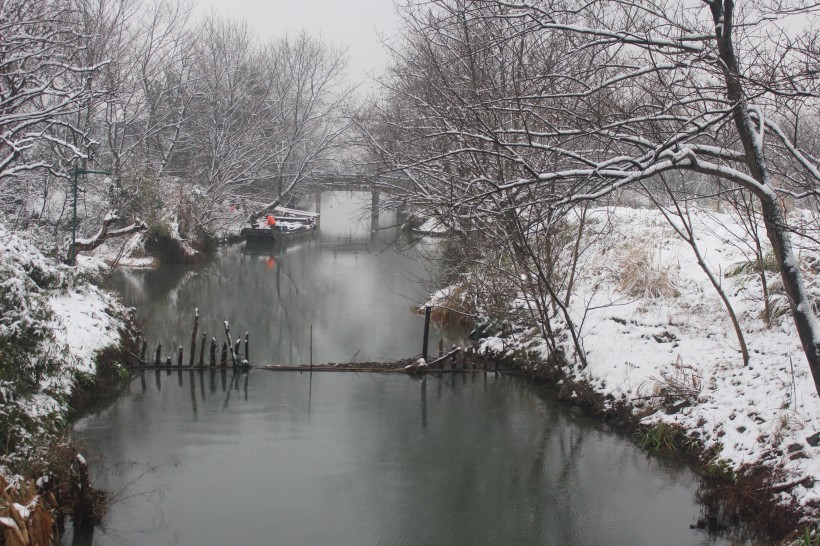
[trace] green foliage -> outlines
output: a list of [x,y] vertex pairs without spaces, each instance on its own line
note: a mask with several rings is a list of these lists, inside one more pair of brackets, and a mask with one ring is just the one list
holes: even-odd
[[804,530],[803,534],[796,540],[788,546],[820,546],[820,532],[817,528],[813,529],[807,525]]
[[147,250],[152,251],[156,251],[163,241],[170,238],[170,227],[165,223],[158,221],[150,225],[145,237],[145,245]]
[[111,403],[128,383],[131,376],[128,369],[121,364],[126,361],[129,353],[135,342],[135,332],[124,330],[120,332],[122,341],[119,346],[110,346],[97,353],[94,358],[95,368],[95,373],[75,373],[73,386],[68,410],[70,418],[88,411],[104,407]]
[[720,459],[716,458],[701,468],[700,473],[704,478],[712,480],[721,480],[734,483],[736,478],[734,471],[730,467],[729,461],[725,459]]
[[120,212],[121,216],[126,217],[133,215],[144,219],[149,218],[155,218],[157,213],[161,210],[163,202],[161,183],[153,174],[146,169],[133,172],[127,170],[120,174],[120,178],[116,178],[112,187],[111,206]]
[[33,463],[42,459],[48,454],[50,444],[54,434],[64,426],[64,422],[59,415],[48,411],[32,412],[31,400],[17,390],[18,386],[13,382],[0,380],[0,461],[13,472],[25,473]]
[[159,258],[159,260],[165,263],[185,263],[185,254],[180,247],[178,241],[173,238],[171,229],[169,225],[163,222],[156,222],[151,225],[146,233],[145,242],[145,249]]
[[0,273],[0,381],[8,381],[13,383],[15,392],[21,395],[26,395],[34,392],[42,379],[54,370],[54,360],[38,353],[38,346],[52,335],[47,324],[51,317],[51,312],[43,295],[39,293],[35,282],[29,277],[23,277],[12,268],[1,268]]
[[156,222],[150,226],[145,238],[145,249],[159,258],[160,261],[167,263],[196,263],[215,253],[219,245],[219,239],[214,232],[201,225],[195,225],[192,230],[193,233],[181,234],[183,238],[175,237],[170,226],[163,222]]
[[661,453],[670,453],[687,449],[690,445],[690,440],[681,428],[663,422],[659,422],[651,427],[639,430],[635,434],[635,438],[637,442],[642,448],[652,452]]
[[196,244],[200,251],[206,255],[211,256],[217,251],[219,244],[219,239],[214,232],[201,225],[197,225],[194,229],[194,235],[196,240]]
[[[726,269],[725,276],[727,278],[744,275],[756,274],[761,272],[761,264],[759,264],[757,259],[737,263]],[[767,272],[778,273],[779,269],[776,258],[772,252],[768,252],[763,256],[762,269]]]

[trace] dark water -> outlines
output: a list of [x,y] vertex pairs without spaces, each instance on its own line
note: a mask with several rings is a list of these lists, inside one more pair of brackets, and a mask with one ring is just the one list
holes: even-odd
[[[67,537],[65,544],[138,545],[501,544],[648,545],[721,543],[690,527],[701,513],[695,502],[696,478],[684,468],[645,455],[624,437],[556,402],[548,392],[515,376],[457,375],[416,379],[402,375],[252,371],[247,375],[226,371],[144,372],[110,408],[76,423],[76,435],[90,448],[99,486],[114,490],[122,501],[112,505],[105,529],[95,531],[92,538]],[[314,362],[411,356],[420,351],[421,319],[408,310],[419,288],[411,280],[424,274],[424,267],[410,256],[370,252],[386,245],[366,229],[350,228],[356,205],[345,197],[323,202],[323,238],[281,251],[246,254],[236,247],[204,270],[170,269],[124,276],[119,285],[128,301],[151,314],[148,336],[176,346],[190,336],[190,308],[200,306],[203,324],[209,331],[226,318],[252,336],[251,361],[307,362],[310,344],[304,328],[314,324]]]

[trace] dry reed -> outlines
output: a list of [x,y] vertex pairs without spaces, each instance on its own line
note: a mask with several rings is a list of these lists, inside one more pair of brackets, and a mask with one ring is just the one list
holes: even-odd
[[[53,534],[53,520],[45,499],[37,493],[32,485],[24,483],[16,485],[10,485],[4,476],[0,476],[0,484],[2,499],[0,503],[0,525],[4,530],[4,542],[6,546],[47,546],[52,544]],[[56,505],[52,495],[51,504]]]

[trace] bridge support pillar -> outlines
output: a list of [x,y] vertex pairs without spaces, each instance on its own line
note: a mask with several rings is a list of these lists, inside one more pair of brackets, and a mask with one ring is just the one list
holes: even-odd
[[376,189],[372,189],[371,198],[371,231],[376,231],[378,228],[379,208],[379,204],[380,192]]

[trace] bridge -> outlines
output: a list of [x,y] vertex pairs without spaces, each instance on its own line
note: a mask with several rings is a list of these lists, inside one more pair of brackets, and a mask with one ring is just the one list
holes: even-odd
[[[315,194],[316,212],[321,212],[321,193],[327,191],[348,191],[371,192],[371,215],[374,220],[378,218],[380,205],[381,193],[391,193],[400,188],[409,187],[409,179],[389,179],[376,176],[370,176],[359,174],[337,174],[324,174],[307,178],[298,185],[296,191],[300,194],[307,196]],[[400,213],[404,211],[404,206],[399,206]]]
[[308,177],[299,183],[298,188],[302,193],[313,193],[321,191],[378,191],[388,193],[397,189],[408,189],[411,181],[403,177],[389,177],[376,175],[350,174],[334,173],[336,174],[321,174]]

